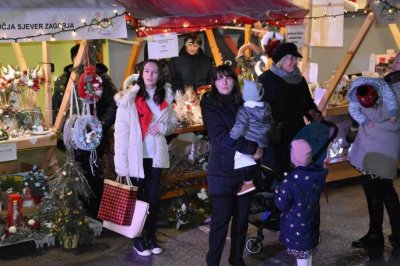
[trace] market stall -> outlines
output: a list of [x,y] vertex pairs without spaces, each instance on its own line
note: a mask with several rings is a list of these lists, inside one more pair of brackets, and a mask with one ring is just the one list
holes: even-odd
[[[31,3],[2,2],[3,7],[0,12],[2,16],[2,37],[0,42],[6,45],[12,45],[18,66],[2,61],[1,76],[1,96],[2,154],[0,167],[5,170],[0,180],[1,187],[0,202],[1,210],[0,229],[0,247],[34,240],[37,247],[50,246],[57,241],[67,249],[75,248],[78,242],[82,243],[100,234],[101,224],[85,215],[82,205],[81,199],[88,199],[91,192],[81,170],[72,156],[67,156],[66,164],[59,166],[55,158],[56,140],[67,114],[68,104],[74,85],[80,77],[74,71],[68,82],[65,100],[53,126],[51,98],[52,94],[52,84],[51,69],[53,65],[50,55],[50,43],[59,40],[83,40],[74,62],[75,67],[82,63],[88,67],[96,62],[91,59],[92,39],[119,38],[126,38],[125,8],[106,3],[78,2],[71,1],[66,5],[60,1],[35,1]],[[38,166],[10,167],[13,163],[20,163],[16,153],[27,150],[45,148],[42,164]],[[42,58],[39,65],[34,67],[27,65],[26,55],[20,45],[21,42],[42,42]],[[98,145],[96,141],[85,142],[85,136],[97,130],[86,123],[80,129],[77,123],[74,128],[74,144],[78,144],[82,137],[85,147]],[[85,80],[81,97],[88,101],[98,97],[88,93],[97,88],[91,78],[90,84]],[[44,105],[40,104],[38,92],[44,90]],[[84,111],[76,120],[83,118]],[[92,115],[87,115],[93,121]],[[53,169],[48,168],[49,163]]]

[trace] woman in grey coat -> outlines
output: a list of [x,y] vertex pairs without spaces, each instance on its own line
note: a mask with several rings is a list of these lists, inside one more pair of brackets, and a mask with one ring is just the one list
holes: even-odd
[[[376,98],[375,103],[367,107],[360,105],[359,110],[366,118],[366,122],[360,124],[358,133],[348,156],[351,164],[362,172],[361,183],[366,196],[369,215],[370,220],[368,233],[358,240],[352,242],[352,246],[358,248],[366,248],[372,250],[383,249],[384,239],[382,228],[384,213],[384,207],[386,207],[392,229],[392,234],[389,238],[394,247],[393,254],[399,255],[400,233],[400,206],[399,199],[393,184],[393,179],[397,177],[397,168],[399,159],[400,145],[400,121],[393,118],[393,113],[389,110],[398,109],[391,106],[400,100],[400,87],[394,90],[396,98],[390,102],[385,100],[381,93]],[[373,79],[363,78],[364,82],[354,82],[347,96],[350,102],[350,104],[358,100],[362,103],[362,98],[359,93],[361,88],[366,87],[375,89],[377,91],[392,90],[387,84],[379,79]],[[352,109],[348,108],[353,118],[357,117]],[[378,86],[386,86],[386,89],[378,88]]]

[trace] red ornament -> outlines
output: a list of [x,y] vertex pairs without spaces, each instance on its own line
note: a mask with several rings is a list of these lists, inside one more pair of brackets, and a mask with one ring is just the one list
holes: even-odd
[[78,84],[78,94],[80,98],[89,103],[92,103],[100,98],[102,93],[102,82],[100,77],[96,74],[96,70],[95,66],[90,65],[85,67],[84,73],[80,76]]

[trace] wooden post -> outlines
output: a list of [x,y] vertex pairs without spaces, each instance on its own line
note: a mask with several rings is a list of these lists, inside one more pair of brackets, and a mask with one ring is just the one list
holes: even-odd
[[[305,22],[306,20],[305,40],[304,46],[302,49],[302,57],[303,55],[302,62],[302,66],[301,71],[306,80],[309,82],[309,78],[310,64],[309,59],[310,61],[310,50],[311,34],[312,26],[311,28],[312,23],[311,20],[304,19]],[[304,2],[304,8],[308,9],[310,11],[309,12],[308,16],[312,17],[312,0],[308,0]]]
[[331,97],[337,85],[342,77],[344,73],[354,56],[370,28],[375,19],[375,16],[373,12],[370,12],[367,16],[363,24],[357,34],[346,55],[345,55],[334,76],[330,83],[328,88],[320,102],[318,106],[322,112],[326,108]]
[[[251,34],[251,25],[249,24],[245,24],[244,40],[244,44],[246,44],[250,42]],[[244,52],[245,57],[249,58],[251,56],[251,52],[250,49],[246,49],[245,54]]]
[[16,56],[16,57],[20,70],[27,70],[28,68],[24,57],[23,54],[21,47],[19,43],[11,43],[12,47]]
[[397,24],[389,24],[389,27],[392,34],[396,43],[398,49],[400,49],[400,34]]
[[209,42],[213,56],[215,63],[216,66],[222,65],[223,63],[222,58],[213,33],[212,30],[213,29],[207,29],[206,32],[207,38]]
[[138,57],[141,50],[142,44],[141,38],[137,36],[136,36],[135,40],[135,44],[132,45],[130,56],[128,60],[128,63],[125,71],[124,78],[124,79],[128,77],[130,75],[134,73],[135,66],[137,62]]
[[[70,76],[67,86],[64,93],[62,102],[58,113],[56,119],[53,129],[54,132],[56,132],[60,129],[64,122],[66,117],[70,102],[70,95],[72,91],[75,82],[77,83],[76,77],[77,75],[75,71],[73,71]],[[73,68],[77,67],[82,61],[85,51],[86,45],[87,45],[86,41],[82,41],[76,57],[75,58]]]
[[45,76],[45,81],[44,88],[45,92],[44,113],[44,119],[49,128],[53,127],[52,126],[53,121],[52,106],[52,97],[51,76],[51,65],[50,67],[51,59],[51,52],[49,43],[43,40],[42,45],[42,53],[43,69]]

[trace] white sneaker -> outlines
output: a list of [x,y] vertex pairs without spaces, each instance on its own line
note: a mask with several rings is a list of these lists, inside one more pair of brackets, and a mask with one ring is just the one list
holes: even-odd
[[155,240],[149,240],[147,243],[148,246],[152,254],[157,255],[161,253],[162,252],[162,248],[158,246]]
[[148,256],[152,255],[152,252],[151,252],[146,244],[146,242],[142,239],[144,238],[139,237],[137,238],[135,238],[134,243],[133,249],[135,250],[138,255],[143,256]]

